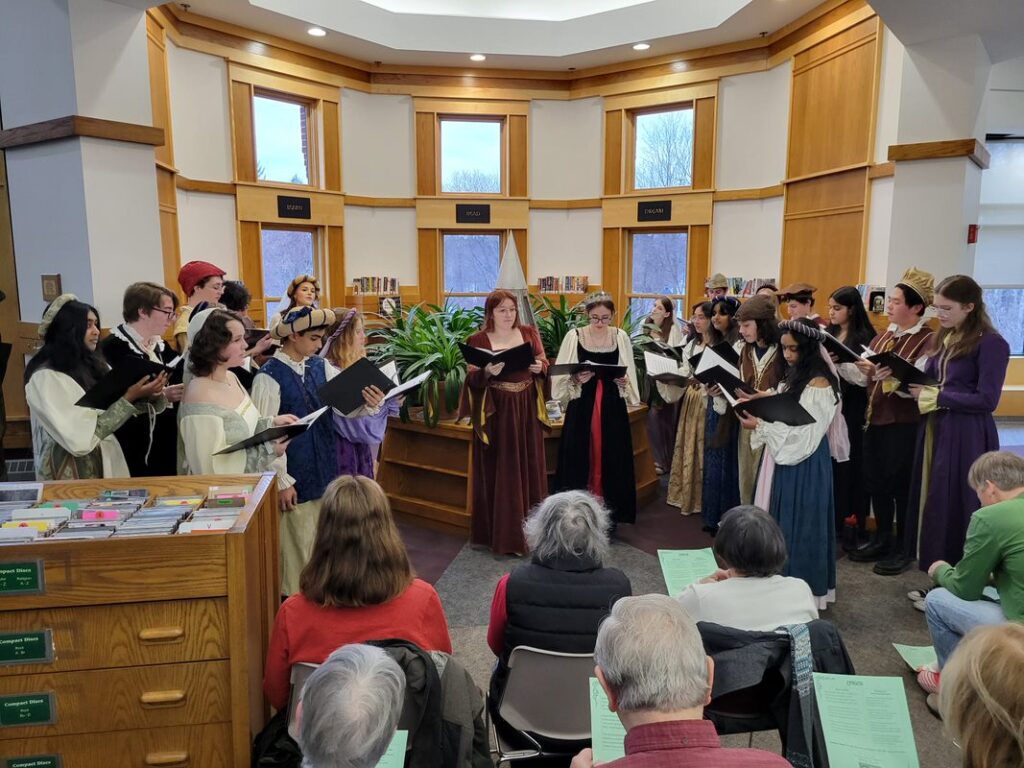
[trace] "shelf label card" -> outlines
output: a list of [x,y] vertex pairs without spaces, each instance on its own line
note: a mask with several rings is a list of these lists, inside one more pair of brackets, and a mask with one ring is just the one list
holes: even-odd
[[0,633],[0,665],[10,665],[34,663],[50,663],[53,659],[53,642],[51,629],[45,629],[40,631],[26,632],[10,632]]
[[15,727],[52,724],[55,720],[56,710],[54,693],[50,692],[40,692],[15,695],[0,696],[0,727]]
[[0,563],[0,595],[11,595],[40,594],[44,592],[44,574],[43,561],[40,559],[31,561],[5,562]]
[[63,764],[60,755],[37,755],[39,756],[7,758],[3,764],[3,768],[62,768]]

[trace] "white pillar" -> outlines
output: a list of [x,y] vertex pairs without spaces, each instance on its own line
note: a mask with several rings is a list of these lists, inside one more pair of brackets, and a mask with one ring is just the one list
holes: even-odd
[[[967,243],[967,226],[978,222],[981,169],[968,157],[898,161],[893,186],[892,219],[886,282],[893,285],[908,266],[915,265],[933,273],[937,281],[951,274],[973,274],[974,246]],[[906,144],[973,138],[983,140],[982,105],[991,64],[981,40],[974,34],[957,38],[930,41],[907,47],[904,52],[900,92],[897,143]]]
[[[60,273],[63,288],[98,306],[104,326],[119,320],[122,291],[131,281],[162,279],[162,260],[153,147],[149,145],[95,138],[74,137],[8,148],[6,152],[21,320],[36,322],[44,309],[39,275]],[[148,126],[152,125],[145,10],[107,0],[0,0],[0,115],[7,130],[74,115]]]

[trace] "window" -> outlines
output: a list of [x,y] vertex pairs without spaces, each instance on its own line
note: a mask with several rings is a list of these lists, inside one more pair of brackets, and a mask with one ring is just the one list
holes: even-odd
[[668,296],[674,300],[677,317],[685,317],[685,295],[688,233],[684,232],[652,232],[648,233],[632,233],[630,237],[630,284],[628,293],[629,305],[634,322],[639,322],[649,314],[657,297]]
[[314,231],[299,229],[265,228],[261,231],[263,288],[267,322],[277,312],[284,309],[288,286],[294,277],[303,274],[318,274],[315,268],[316,258],[316,239]]
[[993,323],[1009,344],[1011,355],[1024,355],[1024,285],[1014,287],[996,287],[984,288],[984,300],[986,308]]
[[498,277],[502,240],[500,234],[463,234],[447,233],[442,235],[442,248],[444,271],[444,287],[445,299],[453,304],[465,307],[482,306],[486,297],[495,287]]
[[503,121],[494,119],[480,120],[441,118],[440,123],[441,150],[440,159],[441,193],[502,194],[502,145]]
[[253,97],[253,112],[257,169],[257,180],[306,185],[312,184],[310,149],[310,121],[311,109],[307,103],[259,94]]
[[692,105],[664,110],[634,113],[634,145],[633,149],[634,167],[633,187],[638,190],[692,186],[694,134],[694,114]]

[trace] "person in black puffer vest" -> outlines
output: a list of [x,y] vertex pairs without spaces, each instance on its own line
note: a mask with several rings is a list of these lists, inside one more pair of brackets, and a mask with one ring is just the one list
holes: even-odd
[[602,566],[609,550],[608,535],[611,514],[596,497],[584,491],[568,491],[551,495],[535,509],[524,524],[526,542],[531,554],[530,562],[520,565],[498,582],[492,603],[487,639],[491,649],[498,658],[490,682],[491,715],[497,727],[503,727],[496,713],[507,676],[507,661],[514,647],[525,646],[566,653],[593,653],[599,624],[619,597],[631,596],[631,583],[620,570]]

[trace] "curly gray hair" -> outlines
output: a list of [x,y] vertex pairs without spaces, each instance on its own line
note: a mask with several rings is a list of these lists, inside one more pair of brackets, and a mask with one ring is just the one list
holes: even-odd
[[610,525],[610,512],[596,497],[584,491],[573,490],[554,494],[548,497],[534,509],[524,524],[524,531],[527,544],[536,559],[543,561],[564,557],[586,557],[601,565],[609,552],[608,532]]

